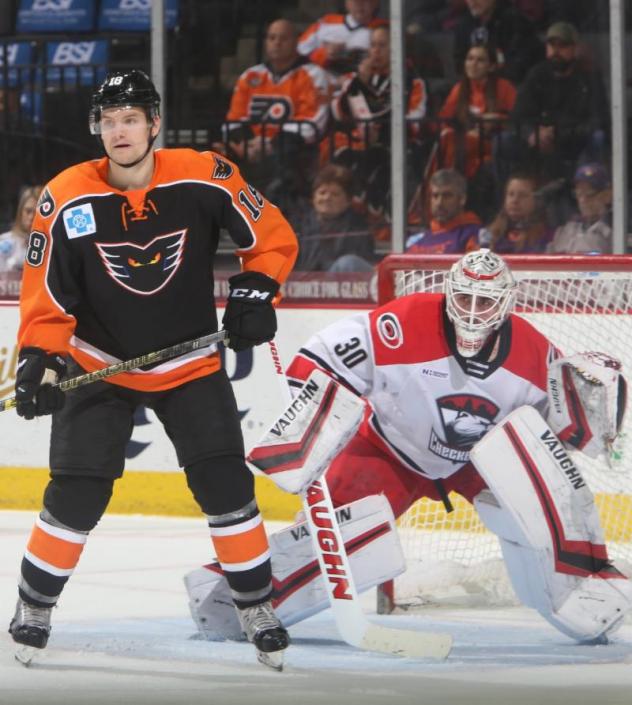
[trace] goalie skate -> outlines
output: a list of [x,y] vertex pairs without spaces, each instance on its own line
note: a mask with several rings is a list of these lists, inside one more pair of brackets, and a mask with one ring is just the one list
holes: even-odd
[[19,645],[15,653],[15,658],[26,666],[30,664],[36,654],[46,647],[51,629],[50,623],[52,607],[39,607],[28,604],[20,598],[17,603],[15,613],[10,623],[9,632],[12,636],[14,641]]
[[280,672],[283,668],[283,652],[290,643],[289,635],[275,614],[270,601],[244,609],[238,609],[237,612],[241,626],[248,640],[255,646],[258,660],[263,664]]

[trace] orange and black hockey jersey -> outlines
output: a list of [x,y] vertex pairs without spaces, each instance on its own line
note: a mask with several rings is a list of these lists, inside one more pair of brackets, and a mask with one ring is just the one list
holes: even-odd
[[[297,254],[297,237],[278,209],[244,181],[236,166],[222,156],[210,152],[201,154],[189,149],[156,150],[154,174],[146,190],[120,191],[106,183],[108,159],[85,162],[63,171],[48,184],[40,197],[26,256],[20,305],[19,347],[36,346],[49,352],[68,353],[85,369],[90,371],[218,330],[214,298],[213,264],[221,228],[227,228],[245,270],[262,272],[282,283],[290,272]],[[163,363],[151,369],[116,375],[112,383],[149,392],[167,389],[218,370],[221,362],[216,348],[198,351]]]
[[[240,126],[237,121],[250,121],[254,123],[266,123],[265,136],[272,137],[281,129],[299,134],[307,142],[311,142],[324,132],[328,117],[328,103],[330,95],[330,87],[329,78],[322,68],[311,63],[303,57],[299,57],[295,63],[284,73],[276,73],[265,63],[256,65],[246,70],[240,77],[236,83],[226,119],[229,131],[240,130]],[[255,124],[250,127],[252,134],[260,135],[263,127]],[[295,121],[307,121],[303,126]],[[228,139],[235,139],[234,133]],[[282,124],[290,120],[290,124]]]

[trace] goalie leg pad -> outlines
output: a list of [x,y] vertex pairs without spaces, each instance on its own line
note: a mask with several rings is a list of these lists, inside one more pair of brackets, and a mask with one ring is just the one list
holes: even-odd
[[[405,563],[392,511],[386,498],[381,495],[373,495],[337,508],[336,512],[358,592],[363,592],[404,572]],[[273,577],[273,604],[277,615],[286,627],[313,615],[329,606],[325,585],[314,552],[307,522],[299,522],[269,536]],[[200,633],[209,640],[240,639],[242,635],[227,583],[217,563],[194,570],[184,577],[191,613]],[[337,568],[331,565],[330,576]]]
[[489,432],[472,450],[471,459],[491,490],[479,493],[474,503],[483,522],[500,537],[502,551],[514,589],[523,603],[538,610],[542,616],[564,633],[580,641],[598,640],[619,626],[625,613],[632,609],[632,588],[630,582],[609,563],[592,494],[557,438],[536,410],[530,407],[522,407],[511,414],[500,424]]

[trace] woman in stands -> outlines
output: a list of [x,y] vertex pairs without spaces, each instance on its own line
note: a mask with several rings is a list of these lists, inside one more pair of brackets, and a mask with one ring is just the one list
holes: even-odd
[[492,156],[491,136],[501,125],[512,109],[516,99],[516,90],[511,82],[496,75],[497,57],[495,48],[488,44],[476,44],[469,49],[464,62],[464,77],[454,85],[439,113],[439,119],[447,121],[440,132],[441,163],[446,168],[458,168],[468,178],[472,178],[478,171],[482,163],[490,161]]
[[0,272],[22,271],[27,243],[35,213],[37,202],[42,186],[24,186],[20,193],[15,218],[10,230],[0,234]]

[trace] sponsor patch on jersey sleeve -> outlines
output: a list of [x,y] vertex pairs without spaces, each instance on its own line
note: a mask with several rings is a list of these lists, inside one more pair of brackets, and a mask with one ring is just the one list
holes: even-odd
[[54,213],[55,209],[55,202],[49,189],[45,188],[42,192],[39,198],[37,205],[38,210],[41,216],[45,218],[50,217]]
[[89,235],[96,233],[96,224],[92,207],[90,203],[69,207],[63,214],[63,220],[66,232],[69,239],[73,239]]

